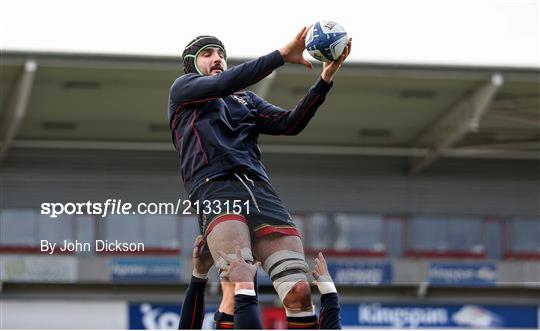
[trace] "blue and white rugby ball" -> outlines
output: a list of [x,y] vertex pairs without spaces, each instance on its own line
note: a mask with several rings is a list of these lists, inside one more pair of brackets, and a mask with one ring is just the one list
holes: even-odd
[[348,37],[344,28],[336,22],[324,20],[322,20],[313,24],[309,30],[306,39],[306,49],[310,54],[311,56],[320,61],[325,62],[337,60],[342,53],[348,42]]

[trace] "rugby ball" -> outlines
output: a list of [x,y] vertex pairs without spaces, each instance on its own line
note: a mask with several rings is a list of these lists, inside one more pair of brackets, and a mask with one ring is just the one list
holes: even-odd
[[323,62],[333,61],[337,60],[342,53],[346,46],[348,41],[348,37],[344,28],[336,22],[326,20],[322,20],[313,24],[310,28],[307,34],[305,43],[306,49],[312,57]]

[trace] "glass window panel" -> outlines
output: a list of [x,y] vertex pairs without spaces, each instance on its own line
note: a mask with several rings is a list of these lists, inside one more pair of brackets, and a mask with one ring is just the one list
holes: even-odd
[[72,236],[73,216],[69,215],[60,215],[56,218],[51,218],[47,215],[38,215],[38,241],[43,240],[47,240],[54,243],[63,244],[64,240],[72,241]]
[[193,246],[195,239],[200,233],[197,216],[193,215],[182,215],[180,216],[181,235],[180,233],[181,240],[181,244],[182,254],[187,256],[191,256],[193,250]]
[[178,232],[179,221],[177,220],[175,215],[143,215],[144,233],[144,243],[149,247],[172,248],[176,248],[180,247]]
[[458,218],[446,218],[446,231],[447,235],[446,239],[449,250],[454,251],[468,250],[473,253],[481,253],[484,251],[483,238],[482,231],[483,233],[483,222],[481,219],[473,218],[466,218],[462,217]]
[[112,241],[117,240],[121,242],[142,242],[141,220],[140,216],[136,215],[110,215],[105,219],[101,221],[104,228],[105,234],[104,236],[105,240]]
[[540,220],[536,219],[515,219],[509,222],[510,232],[509,230],[510,239],[509,237],[510,250],[514,252],[540,252]]
[[383,240],[383,220],[381,215],[342,214],[335,214],[335,224],[336,238],[334,248],[338,250],[344,250],[355,249],[368,250],[378,252],[383,252],[386,248]]
[[477,218],[467,217],[422,216],[417,216],[410,219],[408,225],[408,249],[421,250],[444,252],[453,251],[468,251],[472,253],[481,253],[484,251],[483,238],[483,220]]
[[308,216],[305,225],[309,248],[314,249],[323,249],[332,248],[333,236],[333,230],[332,226],[333,224],[327,214],[320,213],[316,213]]
[[97,221],[94,217],[90,216],[76,216],[75,220],[76,224],[76,239],[81,242],[86,242],[91,243],[92,247],[94,245],[94,241],[96,238],[95,228],[96,230]]
[[3,245],[38,245],[36,233],[36,224],[37,212],[30,209],[4,209],[0,211],[0,243]]
[[409,220],[408,227],[408,248],[416,250],[434,250],[443,251],[447,250],[444,228],[445,220],[431,217],[427,217],[419,216],[420,217],[415,217]]

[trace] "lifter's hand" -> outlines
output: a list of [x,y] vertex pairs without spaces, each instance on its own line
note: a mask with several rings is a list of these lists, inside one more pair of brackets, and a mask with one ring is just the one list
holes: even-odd
[[254,289],[254,283],[253,281],[257,271],[257,268],[261,265],[258,261],[254,264],[247,264],[242,256],[241,251],[239,244],[235,240],[235,248],[236,258],[232,258],[230,257],[222,251],[217,251],[220,255],[227,263],[227,264],[221,274],[222,277],[230,281],[235,283],[235,290],[242,289]]
[[312,274],[315,279],[312,283],[317,286],[321,294],[333,293],[337,293],[337,291],[334,284],[328,269],[327,263],[322,253],[320,251],[317,258],[315,258],[315,266]]
[[352,38],[349,38],[347,45],[343,51],[342,55],[335,61],[329,62],[324,62],[323,66],[323,70],[321,76],[324,81],[328,83],[332,81],[334,76],[343,63],[350,53],[352,44]]
[[208,250],[204,251],[204,247],[206,243],[201,234],[195,240],[193,252],[192,256],[194,268],[194,271],[198,274],[202,275],[206,275],[214,263],[214,261],[209,251]]
[[307,34],[309,30],[309,27],[303,27],[297,35],[289,42],[282,48],[278,50],[286,63],[301,64],[306,66],[311,69],[313,65],[303,57],[303,53],[305,48],[305,39]]

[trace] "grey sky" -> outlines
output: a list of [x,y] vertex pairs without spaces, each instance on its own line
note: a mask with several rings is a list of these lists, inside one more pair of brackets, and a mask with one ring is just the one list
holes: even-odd
[[213,1],[127,0],[116,1],[88,0],[0,0],[0,41],[2,49],[163,55],[178,55],[189,40],[200,34],[212,34],[218,36],[226,45],[230,57],[255,57],[280,47],[302,27],[320,19],[331,19],[343,25],[353,39],[353,51],[349,60],[359,62],[451,64],[540,67],[540,0],[380,0],[336,1],[300,0],[251,1],[247,0]]

